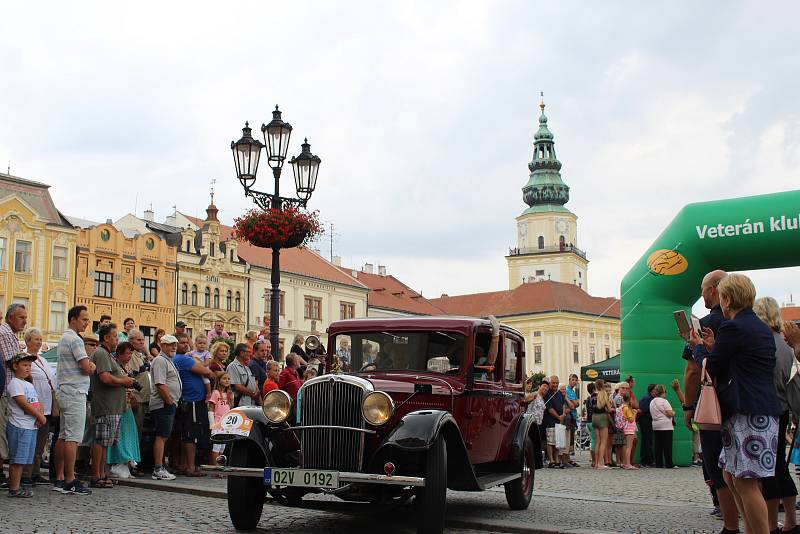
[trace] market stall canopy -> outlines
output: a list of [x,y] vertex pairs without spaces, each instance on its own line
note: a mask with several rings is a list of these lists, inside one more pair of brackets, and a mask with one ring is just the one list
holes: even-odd
[[616,383],[620,381],[620,355],[618,354],[606,360],[592,364],[587,366],[581,367],[581,380],[586,381],[593,381],[601,378],[607,382],[612,382]]

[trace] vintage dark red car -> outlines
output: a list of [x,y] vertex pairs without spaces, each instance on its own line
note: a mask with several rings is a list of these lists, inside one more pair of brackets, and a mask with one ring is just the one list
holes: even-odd
[[307,493],[327,493],[348,501],[392,504],[414,498],[419,533],[439,533],[445,525],[446,490],[479,491],[503,484],[510,509],[527,509],[532,496],[535,469],[542,466],[538,428],[524,402],[525,358],[523,337],[516,330],[501,326],[496,359],[492,362],[492,327],[485,318],[429,317],[423,318],[359,319],[334,322],[328,330],[330,353],[323,374],[304,382],[294,403],[285,392],[276,389],[265,396],[262,407],[236,408],[227,414],[213,432],[213,441],[227,444],[224,465],[212,468],[228,475],[228,507],[234,527],[244,530],[256,528],[268,492],[278,502],[298,506]]

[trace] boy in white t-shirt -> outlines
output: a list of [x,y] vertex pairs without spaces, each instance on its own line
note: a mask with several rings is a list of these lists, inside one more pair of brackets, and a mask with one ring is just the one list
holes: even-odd
[[46,423],[36,391],[32,383],[26,380],[30,379],[32,362],[38,357],[25,354],[18,354],[8,361],[13,376],[6,389],[6,393],[10,400],[9,404],[10,412],[6,429],[6,434],[9,446],[10,458],[9,481],[9,497],[15,497],[28,498],[33,496],[33,492],[29,489],[20,487],[21,478],[24,466],[32,464],[35,452],[38,428]]

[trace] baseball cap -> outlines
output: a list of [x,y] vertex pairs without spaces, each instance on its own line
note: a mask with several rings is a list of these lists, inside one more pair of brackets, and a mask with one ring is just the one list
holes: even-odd
[[162,336],[160,340],[161,345],[162,344],[169,344],[178,343],[178,339],[174,336],[170,334],[165,334],[167,335]]
[[31,355],[24,353],[19,353],[8,360],[8,365],[11,366],[15,363],[18,363],[24,361],[33,361],[37,360],[37,356]]

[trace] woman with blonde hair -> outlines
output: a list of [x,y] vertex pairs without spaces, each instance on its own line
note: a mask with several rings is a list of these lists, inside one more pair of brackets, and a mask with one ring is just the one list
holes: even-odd
[[794,351],[786,342],[783,336],[784,325],[780,307],[773,297],[763,297],[756,300],[753,309],[756,314],[772,331],[776,347],[776,363],[774,377],[775,387],[782,411],[779,421],[777,455],[775,467],[775,476],[762,479],[762,492],[767,503],[769,527],[771,532],[778,528],[778,518],[779,502],[783,502],[785,512],[783,532],[792,532],[797,525],[795,507],[797,488],[791,476],[786,458],[786,430],[791,420],[786,390],[791,374],[794,357]]
[[53,401],[55,397],[54,393],[57,387],[56,377],[48,363],[39,353],[43,344],[42,332],[37,328],[30,328],[25,331],[24,338],[26,355],[36,356],[37,360],[32,361],[30,376],[35,389],[44,414],[48,422],[38,428],[33,462],[23,467],[22,480],[23,485],[45,485],[49,483],[48,479],[42,476],[40,468],[44,449],[46,444],[52,420],[59,414],[53,414]]
[[225,372],[226,366],[230,351],[229,345],[223,341],[217,341],[212,346],[210,351],[211,353],[211,362],[208,367],[214,373],[214,377],[218,378]]
[[592,424],[596,434],[595,459],[595,469],[608,469],[605,463],[608,456],[609,438],[609,427],[611,423],[610,415],[613,409],[610,397],[605,382],[601,379],[595,382],[596,397],[593,408]]
[[[709,328],[703,328],[702,341],[709,353],[706,358],[708,372],[716,379],[716,386],[722,412],[722,435],[723,449],[719,461],[726,483],[730,487],[740,513],[743,517],[749,534],[769,534],[769,526],[767,506],[760,487],[760,480],[775,475],[779,422],[782,410],[775,388],[776,343],[772,330],[757,317],[753,310],[756,291],[751,279],[741,274],[731,274],[721,280],[717,288],[725,321],[720,326],[716,334]],[[700,344],[695,333],[690,341],[693,345]]]

